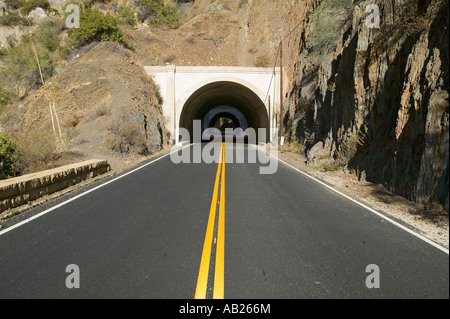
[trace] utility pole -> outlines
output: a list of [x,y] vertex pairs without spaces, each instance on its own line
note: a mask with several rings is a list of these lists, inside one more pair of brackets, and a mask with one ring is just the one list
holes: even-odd
[[283,135],[283,98],[284,100],[283,93],[283,53],[282,40],[280,43],[280,121],[279,134],[280,140]]

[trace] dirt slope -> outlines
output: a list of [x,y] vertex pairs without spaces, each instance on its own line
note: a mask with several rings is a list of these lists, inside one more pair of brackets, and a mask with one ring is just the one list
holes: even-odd
[[[29,167],[28,170],[41,169],[67,162],[95,157],[108,159],[114,168],[121,169],[124,164],[120,159],[126,154],[129,162],[159,151],[167,144],[168,135],[163,129],[163,116],[154,83],[136,63],[133,53],[116,44],[105,42],[91,45],[92,49],[80,57],[76,58],[15,110],[10,112],[7,130],[20,147],[28,150],[29,155],[42,156],[41,167]],[[60,156],[47,158],[43,153],[50,152],[59,147]],[[56,115],[49,107],[55,102]],[[55,125],[56,137],[52,130]],[[53,163],[45,163],[48,159]]]
[[293,4],[289,1],[257,0],[242,1],[238,0],[224,0],[218,10],[214,9],[219,1],[203,0],[196,0],[184,13],[181,26],[177,29],[163,28],[155,28],[140,24],[134,29],[126,28],[125,33],[136,48],[136,53],[143,63],[151,65],[163,65],[167,64],[184,65],[248,66],[273,67],[280,39],[286,35],[297,21],[297,17],[301,17],[305,13],[311,1],[303,1]]

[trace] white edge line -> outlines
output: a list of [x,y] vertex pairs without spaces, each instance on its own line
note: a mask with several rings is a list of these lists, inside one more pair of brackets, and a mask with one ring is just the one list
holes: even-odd
[[182,149],[190,147],[193,144],[189,144],[184,147],[177,149],[154,160],[150,162],[136,168],[113,179],[93,188],[82,193],[69,199],[46,210],[31,217],[9,227],[1,231],[0,232],[0,236],[31,221],[40,217],[67,204],[80,198],[105,186],[118,180],[139,170],[175,153]]
[[[301,170],[278,158],[277,159],[281,162],[287,166],[306,176],[315,181],[326,187],[336,193],[355,203],[360,206],[366,209],[398,227],[420,239],[437,248],[447,254],[449,254],[449,249],[446,248],[412,230],[399,223],[383,214],[368,206],[358,201],[343,193],[338,190]],[[270,156],[274,156],[272,155],[269,153]]]

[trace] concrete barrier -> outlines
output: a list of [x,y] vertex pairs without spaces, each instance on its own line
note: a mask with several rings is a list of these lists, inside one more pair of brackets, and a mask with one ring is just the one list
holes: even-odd
[[90,160],[84,162],[73,164],[39,172],[25,175],[18,177],[0,181],[0,212],[26,204],[29,202],[64,189],[96,176],[106,173],[111,169],[106,160]]

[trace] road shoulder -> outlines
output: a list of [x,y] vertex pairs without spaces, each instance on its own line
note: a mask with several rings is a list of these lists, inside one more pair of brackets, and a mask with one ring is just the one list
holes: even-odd
[[341,170],[327,171],[320,171],[306,165],[306,158],[299,154],[288,152],[279,152],[279,158],[296,168],[305,172],[321,180],[341,192],[369,206],[391,218],[395,219],[409,228],[413,228],[416,232],[429,239],[448,249],[449,247],[449,213],[438,205],[433,205],[427,206],[413,202],[392,193],[387,190],[381,185],[363,181],[359,181],[355,175]]

